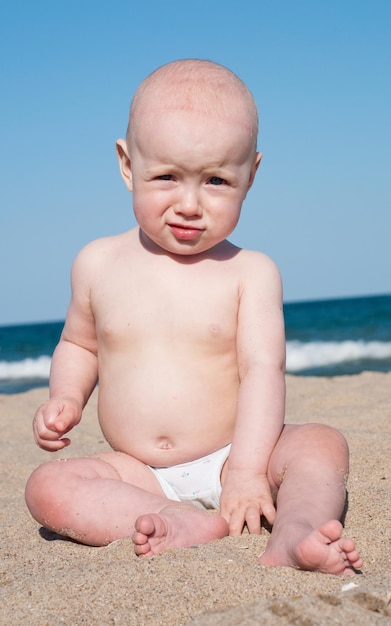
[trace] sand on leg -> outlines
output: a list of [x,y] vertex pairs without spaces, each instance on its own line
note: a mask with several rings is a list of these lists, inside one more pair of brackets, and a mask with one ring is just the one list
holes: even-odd
[[343,527],[340,521],[345,505],[346,491],[346,481],[348,473],[348,450],[346,442],[342,435],[331,427],[315,424],[309,424],[301,426],[286,426],[282,435],[272,454],[269,465],[269,480],[273,489],[277,492],[276,503],[276,519],[265,551],[260,557],[259,562],[266,565],[286,565],[301,569],[334,574],[354,574],[354,569],[362,567],[362,560],[352,540],[342,536]]
[[[133,536],[136,554],[149,556],[170,547],[178,548],[208,542],[226,535],[228,531],[225,520],[220,516],[212,516],[191,505],[170,500],[165,497],[157,480],[147,467],[136,459],[124,454],[112,452],[92,457],[50,461],[37,468],[32,474],[26,486],[26,502],[33,517],[44,526],[58,533],[72,538],[87,545],[102,546],[121,538]],[[155,522],[155,528],[148,533],[139,533],[139,524],[136,531],[136,520],[148,511],[147,520]],[[145,522],[141,522],[141,527],[145,527]]]

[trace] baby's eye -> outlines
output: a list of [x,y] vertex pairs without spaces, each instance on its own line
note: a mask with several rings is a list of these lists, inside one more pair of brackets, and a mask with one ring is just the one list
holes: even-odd
[[209,183],[213,185],[221,185],[227,182],[225,180],[221,178],[216,176],[212,176],[209,180]]
[[157,179],[162,180],[172,180],[173,178],[173,176],[169,174],[165,174],[165,175],[158,176]]

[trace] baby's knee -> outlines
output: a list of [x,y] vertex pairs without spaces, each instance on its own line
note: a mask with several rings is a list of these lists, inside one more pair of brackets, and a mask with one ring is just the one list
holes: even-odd
[[60,461],[54,460],[43,464],[36,468],[32,473],[27,482],[25,490],[25,498],[27,506],[32,516],[41,523],[44,523],[47,512],[54,509],[56,505],[56,498],[62,490],[61,481]]
[[301,438],[312,440],[315,439],[315,440],[324,441],[330,439],[334,439],[342,442],[346,441],[344,437],[340,431],[334,427],[329,425],[313,422],[315,423],[310,423],[298,425],[295,426],[298,430],[297,432]]
[[342,459],[348,459],[349,452],[347,440],[342,433],[337,429],[329,425],[316,423],[311,423],[303,426],[300,434],[303,439],[307,438],[307,444],[314,452],[314,454],[319,454],[321,456],[323,450],[327,455],[331,453]]
[[345,437],[339,430],[332,426],[323,424],[317,424],[315,425],[319,431],[320,437],[323,441],[328,442],[335,446],[339,446],[340,448],[347,449],[348,445]]

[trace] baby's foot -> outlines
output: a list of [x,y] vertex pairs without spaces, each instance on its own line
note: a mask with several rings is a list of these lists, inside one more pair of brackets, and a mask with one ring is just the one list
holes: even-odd
[[343,526],[338,520],[330,520],[317,529],[310,532],[296,543],[292,543],[292,537],[287,536],[285,544],[281,537],[279,542],[270,541],[271,545],[259,558],[259,563],[267,565],[287,565],[300,569],[332,574],[354,575],[354,569],[358,569],[362,566],[363,562],[352,540],[342,537]]
[[169,548],[179,548],[208,543],[213,540],[222,538],[228,534],[228,526],[224,518],[219,515],[210,515],[199,510],[194,505],[181,503],[166,506],[159,514],[143,514],[135,521],[135,530],[132,536],[136,555],[149,557],[159,553]]

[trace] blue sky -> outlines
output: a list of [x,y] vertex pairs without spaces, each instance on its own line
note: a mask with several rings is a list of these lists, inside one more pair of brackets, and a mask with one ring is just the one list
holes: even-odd
[[69,271],[77,251],[90,240],[134,227],[130,195],[119,177],[113,143],[125,132],[129,102],[139,82],[159,65],[178,58],[195,57],[212,59],[230,67],[248,84],[257,101],[260,114],[259,148],[265,155],[255,183],[243,208],[240,224],[230,239],[239,246],[266,251],[278,264],[282,273],[286,302],[355,295],[390,293],[391,221],[390,183],[391,109],[391,3],[387,0],[315,0],[183,1],[81,0],[38,1],[16,0],[1,3],[0,16],[1,99],[0,164],[0,324],[64,319],[69,297]]

